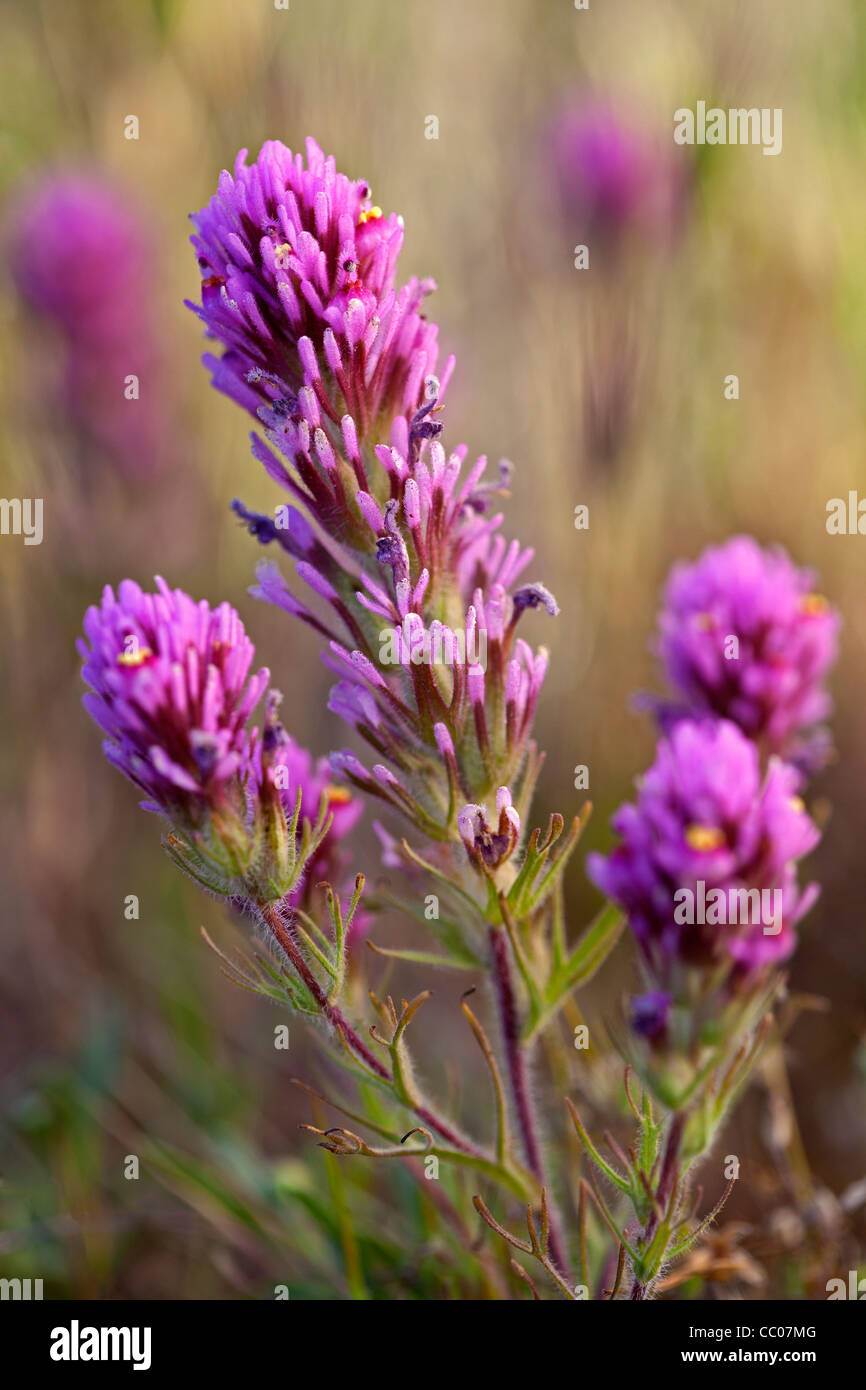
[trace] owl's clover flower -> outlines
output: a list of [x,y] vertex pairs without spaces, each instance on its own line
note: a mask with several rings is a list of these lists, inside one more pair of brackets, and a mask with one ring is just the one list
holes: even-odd
[[107,736],[104,747],[107,758],[147,793],[146,808],[171,816],[181,809],[195,824],[205,806],[219,802],[229,784],[248,775],[252,765],[254,738],[246,728],[248,718],[267,685],[269,674],[265,667],[250,677],[254,648],[235,610],[226,602],[214,609],[204,600],[198,602],[156,578],[157,593],[146,593],[132,580],[121,581],[116,594],[106,585],[100,605],[88,609],[78,649],[84,660],[82,675],[91,692],[84,697],[85,707]]
[[[17,291],[40,319],[54,328],[60,345],[60,378],[51,408],[83,435],[91,447],[106,451],[110,460],[132,471],[149,469],[160,449],[162,383],[155,389],[156,337],[149,296],[141,291],[154,277],[154,254],[140,216],[125,192],[101,176],[85,172],[49,174],[19,195],[8,218],[7,253]],[[132,405],[124,394],[125,379],[132,374],[142,381],[142,398]],[[39,373],[44,408],[44,373]]]
[[[371,528],[380,540],[386,528],[385,509],[397,505],[417,582],[424,573],[433,593],[441,580],[462,592],[464,609],[475,589],[497,581],[508,586],[533,555],[498,535],[503,516],[489,512],[492,497],[507,495],[509,465],[501,465],[498,481],[486,481],[483,457],[461,478],[466,448],[447,456],[439,443],[441,402],[454,364],[451,357],[437,376],[437,328],[418,312],[423,293],[433,288],[432,280],[395,288],[396,265],[403,238],[402,220],[370,207],[368,185],[345,178],[312,140],[307,142],[307,163],[277,142],[267,143],[252,166],[239,154],[234,177],[225,172],[209,205],[193,217],[198,233],[192,238],[203,274],[203,303],[194,307],[209,335],[224,344],[223,357],[205,359],[214,371],[213,384],[249,409],[264,425],[264,439],[253,436],[253,454],[331,538],[360,558],[368,555]],[[286,542],[270,521],[235,505],[261,543]],[[341,562],[320,553],[316,565],[333,585]]]
[[795,863],[814,848],[820,836],[797,793],[798,777],[794,769],[774,758],[763,775],[757,747],[730,721],[680,721],[659,744],[655,762],[638,784],[637,803],[622,806],[611,822],[621,841],[609,856],[589,855],[586,868],[595,884],[624,909],[640,949],[653,991],[671,990],[685,968],[707,972],[727,963],[732,981],[743,979],[789,957],[796,943],[794,927],[818,896],[816,886],[799,889]]
[[840,619],[837,611],[816,591],[813,572],[797,568],[782,548],[763,550],[751,537],[737,536],[718,547],[710,547],[692,564],[676,564],[669,578],[660,615],[657,650],[676,698],[650,701],[665,728],[681,717],[719,716],[733,721],[770,754],[779,754],[809,772],[827,758],[827,735],[818,727],[833,709],[824,681],[836,657]]
[[549,131],[548,144],[561,207],[575,231],[597,240],[603,248],[615,249],[626,234],[663,239],[674,235],[683,210],[685,187],[669,148],[660,142],[657,147],[615,103],[585,97],[570,104],[558,113]]
[[216,387],[270,423],[293,417],[299,421],[318,409],[336,425],[345,413],[362,439],[379,417],[415,412],[425,379],[436,369],[438,329],[419,312],[424,298],[435,286],[432,281],[412,281],[398,289],[394,273],[403,238],[402,220],[372,205],[367,182],[349,180],[310,138],[306,141],[306,161],[276,140],[265,143],[253,165],[246,165],[247,150],[238,153],[233,176],[225,170],[208,205],[192,217],[197,232],[192,238],[202,275],[202,304],[191,306],[225,350],[222,357],[206,356]]
[[503,461],[496,478],[487,478],[485,457],[468,467],[463,446],[447,454],[440,440],[442,398],[452,362],[436,377],[436,329],[419,312],[420,297],[433,282],[394,288],[403,222],[370,206],[367,184],[350,182],[310,140],[305,161],[273,142],[247,167],[243,153],[206,209],[194,217],[204,296],[199,316],[225,349],[213,382],[256,414],[265,437],[253,436],[253,454],[297,505],[278,507],[271,518],[234,503],[235,511],[260,544],[277,544],[289,555],[312,600],[299,599],[274,564],[260,564],[253,594],[304,620],[328,641],[327,664],[340,676],[329,705],[372,745],[379,759],[368,772],[353,754],[336,754],[332,763],[352,784],[383,798],[438,838],[457,838],[456,811],[521,775],[547,658],[516,637],[516,625],[528,608],[559,609],[542,583],[517,585],[533,553],[499,534],[503,518],[492,503],[509,492],[510,466]]
[[276,715],[282,697],[274,689],[268,693],[262,730],[247,727],[251,713],[268,685],[268,669],[250,674],[255,650],[235,610],[226,602],[213,609],[156,579],[156,593],[146,593],[130,579],[104,591],[101,604],[88,609],[78,647],[84,661],[82,676],[90,690],[83,704],[106,735],[103,747],[108,759],[147,794],[142,805],[172,823],[166,846],[182,866],[215,891],[258,902],[280,899],[291,908],[306,902],[307,890],[327,877],[339,891],[343,863],[339,847],[361,814],[361,805],[328,777],[325,759],[314,765],[311,756],[289,737]]

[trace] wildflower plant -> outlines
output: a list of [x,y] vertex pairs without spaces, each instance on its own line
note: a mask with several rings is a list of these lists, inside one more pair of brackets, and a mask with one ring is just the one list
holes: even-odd
[[[155,256],[138,210],[131,207],[127,191],[93,172],[53,172],[20,191],[4,224],[4,247],[14,283],[32,318],[40,323],[51,350],[41,341],[36,347],[43,395],[54,423],[66,422],[72,434],[66,446],[67,461],[73,449],[80,457],[84,477],[90,477],[100,457],[132,478],[150,474],[164,447],[165,419],[157,403],[165,393],[165,382],[136,406],[135,428],[130,428],[128,401],[139,397],[128,393],[132,382],[157,380],[157,337],[151,298],[140,291],[155,278]],[[52,228],[62,229],[59,253],[45,254],[46,231]],[[118,380],[124,383],[124,393],[116,390]]]
[[[225,603],[214,609],[158,582],[153,595],[127,580],[87,614],[82,645],[88,709],[106,734],[106,755],[145,792],[145,806],[167,822],[166,847],[182,868],[251,917],[268,950],[223,963],[234,980],[322,1021],[321,1041],[352,1075],[357,1097],[337,1091],[325,1098],[353,1127],[307,1127],[338,1158],[439,1160],[452,1214],[471,1175],[475,1207],[498,1240],[526,1258],[508,1267],[536,1292],[527,1259],[564,1298],[649,1294],[663,1264],[700,1236],[688,1204],[691,1176],[759,1052],[799,922],[815,894],[798,886],[797,863],[819,838],[802,800],[803,773],[780,761],[787,735],[826,713],[820,686],[833,650],[830,625],[805,637],[790,663],[801,684],[757,677],[779,648],[754,641],[742,682],[773,734],[768,763],[745,698],[715,702],[683,673],[676,618],[665,620],[666,656],[687,707],[666,721],[655,765],[614,823],[622,844],[589,868],[610,901],[578,932],[565,923],[564,876],[590,811],[537,824],[532,802],[542,759],[531,734],[549,658],[539,639],[560,611],[527,549],[501,532],[510,472],[444,443],[444,400],[454,358],[439,367],[437,328],[422,311],[433,281],[397,281],[403,222],[374,205],[367,183],[348,180],[311,140],[304,157],[270,141],[251,165],[243,151],[207,206],[193,217],[202,299],[193,305],[213,346],[204,359],[215,385],[253,417],[252,454],[279,490],[271,515],[234,501],[234,512],[264,550],[251,594],[315,629],[334,683],[328,704],[352,742],[318,763],[291,739],[265,669],[252,676],[253,650],[237,614]],[[602,1156],[572,1104],[571,1115],[593,1176],[575,1181],[559,1103],[539,1115],[533,1078],[543,1040],[615,947],[629,922],[645,983],[616,1028],[639,1139],[617,1167]],[[460,1011],[489,1072],[493,1124],[470,1131],[427,1087],[409,1041],[429,989],[406,1001],[370,993],[375,1022],[361,1001],[352,960],[365,935],[378,955],[487,981],[499,1022],[492,1037],[464,997]],[[366,801],[377,805],[383,863],[403,885],[388,899],[418,923],[416,944],[387,950],[373,940],[380,900],[365,900],[365,875],[348,878],[345,841]],[[784,914],[773,938],[747,925],[732,934],[677,924],[673,895],[701,875],[722,894],[778,889]],[[713,632],[735,608],[737,566],[714,575]],[[528,1240],[512,1231],[515,1202],[526,1215]],[[821,616],[792,601],[790,623]]]

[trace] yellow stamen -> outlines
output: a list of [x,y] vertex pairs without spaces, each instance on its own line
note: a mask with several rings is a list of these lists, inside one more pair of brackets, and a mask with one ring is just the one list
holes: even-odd
[[348,803],[351,799],[351,794],[348,789],[332,785],[328,785],[325,789],[327,797],[331,803],[340,804]]
[[714,851],[724,845],[726,837],[723,831],[717,827],[705,826],[695,824],[688,827],[685,835],[686,841],[690,848],[702,852]]
[[383,217],[382,208],[375,206],[369,209],[361,211],[359,218],[359,225],[363,225],[368,221]]
[[790,799],[790,805],[793,810],[799,813],[805,812],[805,803],[800,797],[796,796]]
[[119,653],[117,659],[117,663],[126,667],[136,667],[141,665],[153,655],[152,650],[146,647],[137,648]]
[[800,607],[802,612],[809,616],[816,616],[825,612],[828,606],[828,601],[823,595],[816,593],[812,593],[803,596],[800,601]]

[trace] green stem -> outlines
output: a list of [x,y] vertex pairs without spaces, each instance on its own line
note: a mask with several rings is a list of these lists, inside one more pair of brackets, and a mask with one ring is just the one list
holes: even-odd
[[[656,1194],[656,1204],[651,1211],[640,1244],[644,1251],[650,1251],[659,1226],[659,1212],[665,1213],[679,1177],[679,1160],[681,1144],[687,1116],[682,1110],[673,1115],[667,1137]],[[657,1270],[651,1270],[648,1278],[641,1279],[636,1272],[630,1294],[630,1301],[645,1300]]]

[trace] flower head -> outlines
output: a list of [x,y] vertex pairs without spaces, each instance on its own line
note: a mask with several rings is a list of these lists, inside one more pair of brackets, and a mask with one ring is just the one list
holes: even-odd
[[434,285],[414,280],[398,289],[394,273],[403,238],[402,220],[372,205],[367,182],[347,179],[311,138],[307,140],[306,160],[277,141],[266,142],[252,166],[246,164],[247,150],[239,152],[233,176],[224,170],[212,201],[192,218],[197,232],[192,238],[202,275],[202,304],[191,306],[225,350],[222,358],[207,357],[215,386],[270,423],[306,419],[319,408],[336,423],[345,412],[362,438],[378,417],[414,411],[420,402],[424,379],[434,371],[437,357],[437,328],[420,313],[422,301]]
[[84,697],[85,707],[106,734],[105,756],[147,793],[146,808],[197,825],[206,810],[221,802],[230,784],[241,782],[252,770],[253,742],[245,724],[268,682],[268,670],[249,676],[255,650],[235,610],[225,602],[212,610],[206,601],[196,602],[181,590],[172,590],[158,577],[155,593],[145,593],[133,580],[123,580],[116,594],[106,585],[100,606],[88,609],[78,647],[84,661],[82,675],[91,692]]
[[551,133],[551,150],[563,211],[579,229],[613,244],[629,231],[648,234],[670,233],[682,191],[670,153],[661,151],[613,104],[589,99],[570,104],[557,118]]
[[797,568],[783,549],[763,550],[749,537],[741,536],[705,551],[694,563],[675,566],[668,581],[659,622],[658,652],[678,700],[653,702],[665,727],[681,716],[720,716],[733,721],[750,737],[762,742],[767,750],[809,767],[820,761],[825,742],[815,728],[832,710],[824,680],[836,657],[840,621],[838,613],[815,590],[815,577],[810,571]]
[[[148,468],[160,446],[161,424],[157,403],[161,392],[152,390],[156,356],[154,327],[143,288],[153,279],[153,254],[141,218],[124,191],[97,174],[50,174],[21,194],[10,217],[8,254],[15,283],[24,301],[58,333],[62,348],[59,406],[63,416],[120,464],[133,469]],[[131,404],[124,396],[124,382],[132,374],[147,382],[146,397]]]
[[667,989],[679,964],[704,968],[728,960],[740,971],[749,973],[791,954],[795,943],[793,927],[815,899],[816,889],[798,890],[795,862],[815,846],[820,836],[796,792],[797,773],[774,758],[763,780],[757,748],[729,721],[681,721],[659,745],[654,764],[639,783],[637,802],[621,807],[611,822],[621,841],[608,858],[592,854],[586,863],[592,880],[625,909],[655,985]]
[[19,289],[30,303],[83,342],[115,342],[124,335],[131,293],[147,253],[141,226],[121,194],[108,182],[95,176],[65,174],[48,177],[27,191],[12,214],[11,225],[11,265]]

